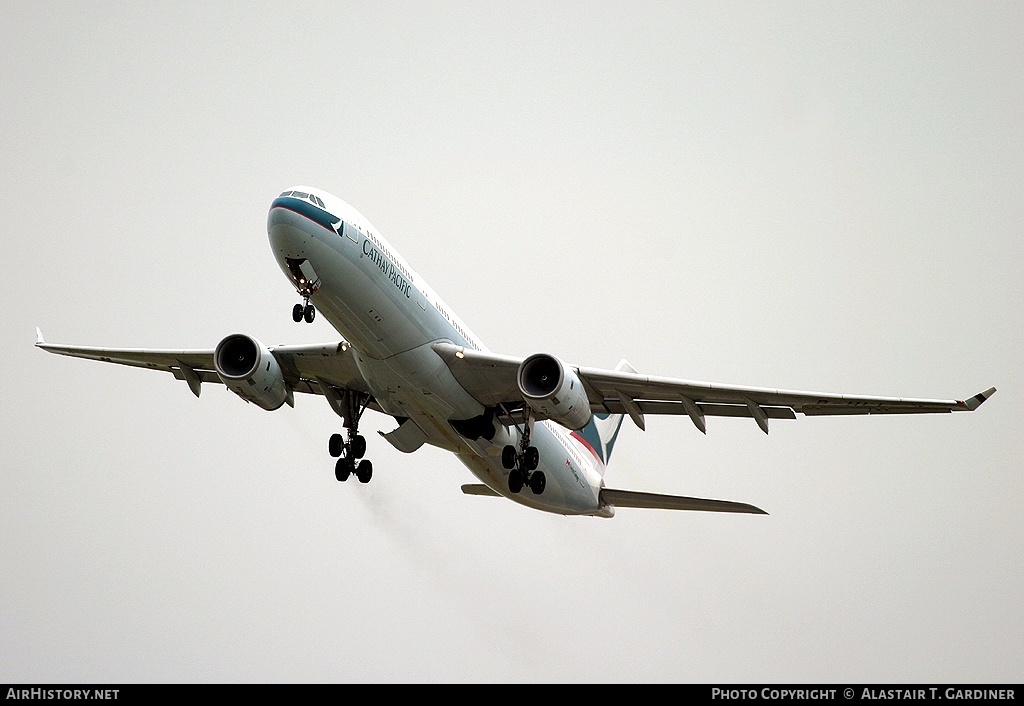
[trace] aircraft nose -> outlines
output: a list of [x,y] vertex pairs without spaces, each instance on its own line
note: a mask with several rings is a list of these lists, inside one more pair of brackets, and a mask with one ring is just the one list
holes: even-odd
[[268,214],[268,233],[271,241],[276,248],[293,252],[305,248],[314,240],[330,239],[329,233],[340,234],[341,219],[330,213],[321,197],[307,191],[292,191],[285,192],[275,199]]
[[278,198],[273,203],[268,214],[267,231],[269,239],[274,249],[283,257],[298,257],[303,253],[311,236],[307,229],[308,220],[287,205],[283,198]]
[[280,198],[272,204],[268,214],[268,232],[272,231],[275,227],[285,224],[290,223],[289,210],[279,205]]

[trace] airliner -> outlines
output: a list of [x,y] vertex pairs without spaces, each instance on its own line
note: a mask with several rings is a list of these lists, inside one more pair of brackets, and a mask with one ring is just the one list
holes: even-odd
[[524,358],[492,353],[368,220],[348,203],[319,189],[299,185],[282,192],[270,205],[267,230],[275,260],[301,300],[292,307],[293,321],[311,323],[319,312],[343,338],[323,344],[268,347],[250,335],[232,332],[211,349],[115,349],[47,343],[37,328],[37,347],[52,353],[169,372],[199,397],[203,383],[222,384],[247,402],[269,411],[294,405],[296,392],[322,396],[341,420],[341,433],[331,434],[327,444],[338,481],[370,482],[374,470],[359,425],[366,410],[390,416],[398,426],[381,436],[402,453],[411,453],[427,444],[453,452],[479,482],[462,485],[463,494],[507,498],[530,508],[557,514],[612,517],[618,507],[768,514],[747,503],[612,488],[605,485],[606,470],[624,417],[643,430],[647,415],[685,416],[703,434],[707,417],[750,417],[765,434],[772,420],[818,415],[937,413],[975,410],[996,391],[994,387],[965,400],[885,398],[726,385],[643,375],[623,359],[614,369],[582,368],[543,351]]

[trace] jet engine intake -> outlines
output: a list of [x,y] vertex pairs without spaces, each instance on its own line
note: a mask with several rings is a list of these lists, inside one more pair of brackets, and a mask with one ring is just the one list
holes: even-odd
[[255,339],[242,334],[232,334],[221,341],[215,349],[214,362],[217,374],[226,387],[244,399],[270,411],[276,410],[291,398],[291,392],[286,383],[278,362],[269,349]]
[[517,383],[524,400],[530,408],[540,415],[553,420],[569,429],[578,430],[586,426],[591,418],[591,409],[588,397],[581,381],[573,369],[565,365],[559,358],[546,354],[535,354],[522,361],[517,374]]

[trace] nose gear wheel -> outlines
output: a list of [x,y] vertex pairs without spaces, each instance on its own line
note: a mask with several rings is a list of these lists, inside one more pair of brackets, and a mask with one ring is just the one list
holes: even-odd
[[316,311],[314,306],[308,302],[307,298],[304,303],[297,304],[293,307],[292,314],[293,321],[297,323],[302,321],[304,319],[307,323],[311,323],[315,318]]

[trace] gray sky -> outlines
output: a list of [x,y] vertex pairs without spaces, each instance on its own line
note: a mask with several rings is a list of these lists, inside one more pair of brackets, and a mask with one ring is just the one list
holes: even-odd
[[[5,200],[2,339],[8,352],[0,445],[0,680],[18,682],[375,681],[1020,682],[1024,662],[1023,381],[1024,6],[1019,3],[462,3],[6,3],[0,6],[0,181]],[[626,424],[607,475],[610,486],[752,502],[772,513],[769,518],[622,509],[614,520],[557,517],[458,491],[472,476],[452,457],[431,448],[406,457],[370,433],[371,485],[337,484],[326,446],[340,422],[321,398],[300,397],[295,408],[268,414],[211,385],[199,400],[171,376],[46,355],[32,347],[37,324],[51,341],[108,346],[210,347],[237,330],[272,344],[338,340],[326,322],[292,324],[294,293],[272,259],[264,223],[271,198],[294,183],[319,185],[361,210],[492,350],[515,355],[546,351],[578,364],[612,367],[624,356],[641,372],[728,383],[866,394],[962,399],[994,384],[1001,391],[975,414],[777,421],[766,438],[750,420],[710,419],[706,438],[685,419],[649,419],[646,433]],[[366,430],[391,430],[393,421],[373,416]]]

